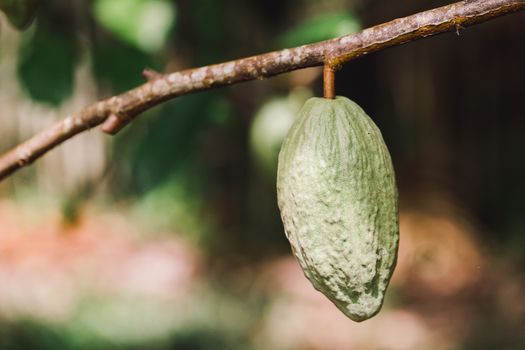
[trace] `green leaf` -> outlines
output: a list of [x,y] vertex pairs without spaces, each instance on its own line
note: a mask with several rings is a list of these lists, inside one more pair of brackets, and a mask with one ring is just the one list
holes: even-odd
[[330,12],[317,17],[308,19],[285,33],[278,41],[278,45],[282,47],[291,47],[329,39],[358,31],[362,27],[359,21],[352,13]]
[[164,46],[167,40],[170,31],[174,25],[176,14],[176,8],[172,2],[160,0],[96,0],[94,3],[94,15],[99,24],[104,27],[120,39],[146,52],[156,52]]
[[306,100],[312,95],[310,91],[303,88],[299,88],[291,91],[289,95],[285,97],[274,97],[264,102],[256,113],[250,129],[250,147],[254,162],[259,168],[274,177],[277,169],[277,161],[282,142],[288,131],[295,121],[299,110]]
[[98,81],[108,85],[116,92],[122,92],[137,86],[143,83],[144,79],[141,73],[146,66],[155,69],[160,68],[149,55],[138,49],[126,43],[110,38],[110,40],[104,40],[95,41],[93,47],[93,70]]
[[[122,156],[114,164],[120,170],[119,183],[128,182],[124,191],[142,194],[164,183],[173,177],[191,173],[191,181],[196,182],[200,181],[198,173],[192,172],[203,165],[198,161],[199,146],[197,148],[199,137],[207,125],[227,122],[231,115],[216,116],[216,114],[232,113],[232,107],[221,101],[221,94],[216,91],[209,91],[204,93],[184,96],[184,98],[176,99],[148,112],[148,117],[139,118],[135,123],[134,127],[121,133],[115,142],[115,153]],[[210,115],[210,109],[222,104],[220,110],[213,111],[215,115]],[[139,129],[143,132],[135,132]]]
[[54,105],[60,104],[63,100],[71,95],[73,89],[74,77],[74,67],[76,62],[75,47],[74,43],[72,39],[48,27],[43,26],[39,26],[38,30],[25,37],[19,53],[18,70],[18,75],[20,82],[32,99]]
[[15,27],[20,30],[27,28],[33,21],[36,15],[38,8],[40,4],[40,0],[0,0],[0,8],[6,15],[10,23]]

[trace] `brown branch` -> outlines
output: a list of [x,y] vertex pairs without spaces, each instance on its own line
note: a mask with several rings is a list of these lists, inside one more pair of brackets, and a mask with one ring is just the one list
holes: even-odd
[[255,79],[260,79],[303,68],[321,65],[327,63],[335,67],[355,58],[389,47],[448,31],[453,31],[500,16],[525,9],[525,0],[467,0],[395,20],[366,29],[360,32],[333,39],[299,47],[277,51],[223,63],[162,75],[149,71],[145,73],[148,82],[123,94],[96,103],[68,117],[31,138],[0,157],[0,181],[17,170],[31,163],[56,146],[77,134],[104,123],[103,131],[114,134],[140,113],[162,102],[180,95]]

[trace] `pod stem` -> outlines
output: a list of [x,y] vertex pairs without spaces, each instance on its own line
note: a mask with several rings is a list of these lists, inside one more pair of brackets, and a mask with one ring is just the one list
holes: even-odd
[[329,99],[334,99],[335,97],[335,69],[333,65],[325,62],[324,66],[323,81],[323,86],[324,98]]

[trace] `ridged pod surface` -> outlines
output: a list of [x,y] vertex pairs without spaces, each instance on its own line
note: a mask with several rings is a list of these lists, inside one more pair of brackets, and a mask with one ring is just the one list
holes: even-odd
[[300,111],[299,116],[285,138],[279,156],[277,182],[278,203],[288,240],[306,276],[315,288],[327,296],[342,312],[355,321],[363,321],[375,315],[381,308],[385,292],[396,263],[399,237],[398,210],[398,196],[391,158],[378,128],[368,116],[357,104],[345,97],[338,97],[334,99],[310,98]]

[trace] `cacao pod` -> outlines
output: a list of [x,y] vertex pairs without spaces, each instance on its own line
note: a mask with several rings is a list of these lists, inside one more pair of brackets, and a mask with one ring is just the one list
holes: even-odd
[[277,183],[278,203],[286,234],[292,249],[304,272],[315,288],[327,296],[342,312],[355,321],[362,321],[375,315],[381,308],[385,292],[396,263],[399,238],[398,197],[393,167],[389,153],[379,130],[367,114],[355,103],[343,96],[334,99],[310,98],[300,111],[299,116],[285,138],[279,153]]

